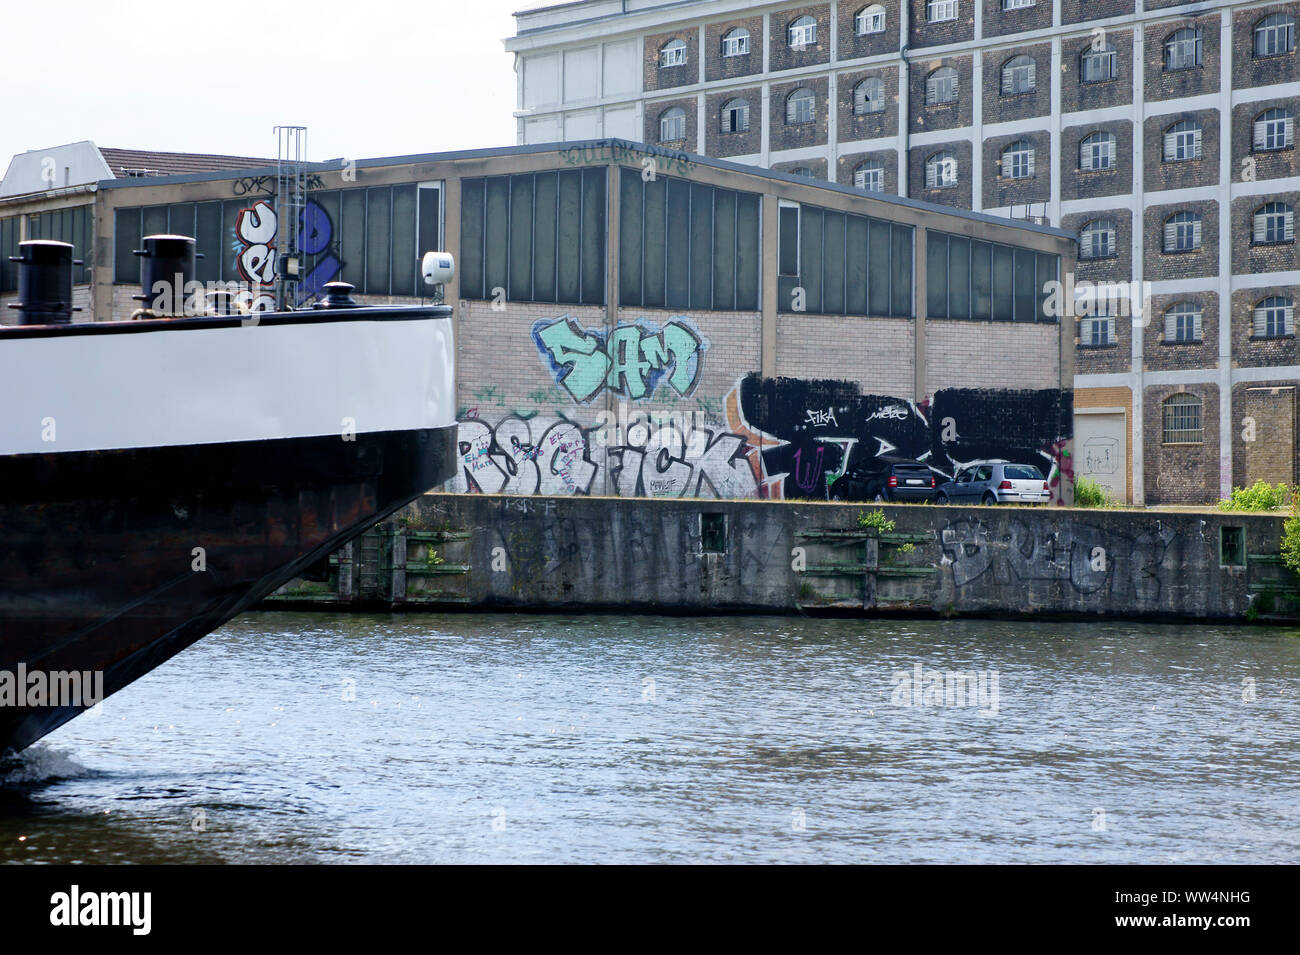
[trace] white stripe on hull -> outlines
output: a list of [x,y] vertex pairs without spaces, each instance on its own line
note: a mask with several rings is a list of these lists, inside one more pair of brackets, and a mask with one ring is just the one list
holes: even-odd
[[292,324],[4,339],[0,332],[0,455],[156,447],[343,434],[348,427],[363,433],[448,427],[456,423],[451,319],[371,320],[323,313],[318,320]]

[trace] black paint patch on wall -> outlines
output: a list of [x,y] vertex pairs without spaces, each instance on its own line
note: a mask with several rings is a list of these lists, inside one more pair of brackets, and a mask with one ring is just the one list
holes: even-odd
[[995,458],[1036,465],[1047,475],[1053,463],[1048,454],[1053,445],[1072,437],[1073,392],[1060,389],[950,389],[937,392],[930,407],[896,396],[862,394],[857,383],[825,379],[762,378],[752,373],[740,383],[741,412],[750,427],[788,443],[763,451],[767,475],[785,474],[784,497],[826,499],[830,485],[849,468],[862,468],[871,458],[890,456],[920,460],[930,466],[941,484],[963,463],[973,460]]

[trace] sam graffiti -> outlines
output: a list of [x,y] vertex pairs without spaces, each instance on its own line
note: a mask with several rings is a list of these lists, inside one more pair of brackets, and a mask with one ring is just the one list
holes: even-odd
[[[260,199],[251,206],[241,210],[236,221],[236,265],[241,278],[256,290],[252,311],[274,308],[274,297],[267,289],[274,284],[279,274],[276,246],[278,219],[272,204]],[[316,257],[312,267],[299,281],[296,304],[302,305],[318,297],[324,285],[340,273],[344,264],[338,256],[333,224],[327,212],[315,201],[308,201],[300,213],[299,248],[300,255]]]
[[658,328],[646,321],[620,325],[613,330],[580,328],[568,315],[553,320],[543,319],[534,323],[531,331],[534,342],[558,386],[576,401],[586,404],[606,389],[616,394],[636,400],[653,397],[664,383],[679,396],[689,396],[697,385],[707,342],[686,318],[680,316]]

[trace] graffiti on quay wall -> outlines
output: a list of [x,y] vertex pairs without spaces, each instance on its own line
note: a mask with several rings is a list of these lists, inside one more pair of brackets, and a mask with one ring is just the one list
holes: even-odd
[[601,411],[594,426],[585,428],[567,418],[506,416],[494,424],[471,418],[458,422],[459,471],[449,487],[450,491],[519,494],[613,494],[621,496],[750,498],[758,496],[744,437],[706,424],[699,417],[655,412],[628,415],[624,403],[622,421],[611,412]]
[[1166,557],[1177,536],[1172,529],[1157,527],[1134,536],[1120,535],[1085,524],[1073,523],[1058,531],[1038,526],[1036,530],[1022,520],[1012,519],[1005,533],[997,533],[980,518],[965,518],[951,522],[941,531],[942,564],[951,566],[955,588],[961,589],[989,575],[1002,587],[1016,581],[1024,583],[1067,581],[1078,594],[1090,594],[1108,588],[1113,597],[1133,597],[1146,604],[1156,603],[1161,597],[1161,572],[1174,570],[1174,563],[1166,565]]
[[621,396],[637,400],[653,397],[663,381],[679,396],[690,396],[697,384],[707,343],[686,317],[678,317],[657,328],[650,322],[621,323],[610,332],[600,328],[583,330],[569,315],[554,319],[540,319],[532,326],[532,336],[556,383],[576,401],[586,403],[606,389]]
[[[236,265],[241,278],[255,288],[273,286],[280,271],[276,256],[277,216],[271,204],[263,199],[239,212],[236,222]],[[299,282],[296,304],[302,305],[317,297],[326,283],[338,276],[344,264],[338,256],[333,224],[327,212],[315,201],[308,201],[300,213],[299,253],[303,256],[319,256],[312,268]],[[264,289],[259,289],[251,310],[262,310],[275,308],[274,296]]]
[[727,399],[728,422],[734,432],[750,434],[751,460],[761,497],[827,499],[835,482],[851,468],[868,465],[871,458],[898,457],[918,460],[929,465],[942,480],[970,461],[1000,458],[1039,465],[1058,492],[1062,473],[1069,479],[1068,443],[1072,432],[1072,392],[1055,389],[1036,390],[950,389],[937,392],[928,404],[893,396],[862,394],[857,383],[833,380],[765,379],[753,373],[740,380]]

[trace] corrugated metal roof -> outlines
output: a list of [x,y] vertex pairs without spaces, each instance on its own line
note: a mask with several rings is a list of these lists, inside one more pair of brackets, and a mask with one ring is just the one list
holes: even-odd
[[200,154],[105,148],[100,147],[100,153],[116,178],[132,178],[147,175],[178,175],[207,172],[238,170],[275,164],[273,159],[207,154]]

